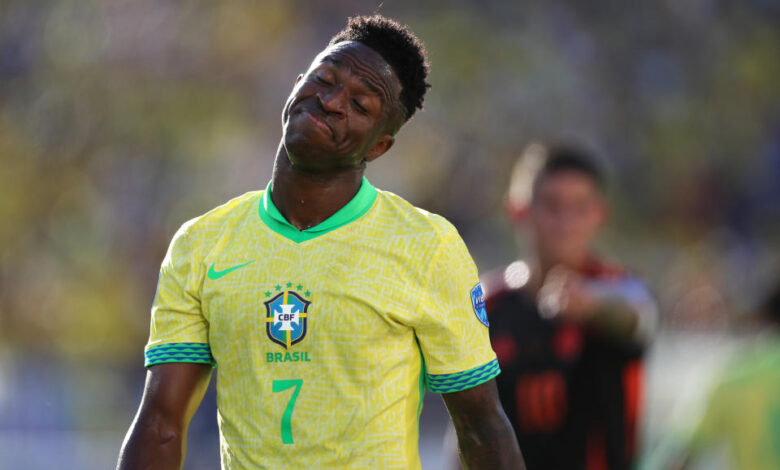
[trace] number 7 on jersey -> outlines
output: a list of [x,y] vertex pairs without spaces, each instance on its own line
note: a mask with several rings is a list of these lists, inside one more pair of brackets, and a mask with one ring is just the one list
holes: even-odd
[[294,407],[304,380],[300,379],[289,379],[287,380],[274,380],[272,383],[272,392],[275,393],[287,390],[290,388],[295,387],[295,388],[282,416],[281,425],[281,432],[282,442],[285,444],[292,444],[294,443],[292,435],[291,424],[291,419]]

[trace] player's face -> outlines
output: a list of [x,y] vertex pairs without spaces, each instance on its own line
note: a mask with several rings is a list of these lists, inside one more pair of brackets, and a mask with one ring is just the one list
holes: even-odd
[[561,171],[544,176],[537,185],[530,210],[530,214],[537,248],[546,259],[552,262],[571,266],[589,256],[595,235],[605,219],[606,210],[602,196],[594,181],[585,174],[575,171]]
[[389,149],[393,142],[393,133],[400,124],[400,107],[399,98],[401,86],[390,65],[376,52],[363,44],[349,41],[330,46],[317,56],[306,73],[299,77],[283,111],[284,145],[293,166],[305,171],[329,171],[352,168],[378,157]]

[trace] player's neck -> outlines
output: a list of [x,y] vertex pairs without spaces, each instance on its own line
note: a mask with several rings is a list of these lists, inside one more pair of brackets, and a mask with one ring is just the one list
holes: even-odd
[[364,168],[358,168],[323,174],[304,172],[294,169],[283,146],[280,146],[275,162],[272,178],[272,186],[271,197],[274,205],[290,224],[301,230],[313,227],[323,222],[349,202],[357,193],[361,186]]

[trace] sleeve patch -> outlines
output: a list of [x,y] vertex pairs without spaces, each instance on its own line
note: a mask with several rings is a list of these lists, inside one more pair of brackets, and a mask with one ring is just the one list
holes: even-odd
[[212,356],[209,344],[205,343],[169,343],[150,348],[145,351],[145,368],[157,364],[174,362],[193,363],[216,364]]
[[486,309],[485,304],[485,296],[482,288],[481,283],[479,283],[473,287],[470,294],[472,306],[478,320],[487,327],[489,326],[488,318]]
[[435,393],[449,393],[456,392],[472,388],[485,382],[497,376],[500,372],[498,361],[495,359],[485,364],[465,371],[449,374],[426,374],[425,376],[427,389]]

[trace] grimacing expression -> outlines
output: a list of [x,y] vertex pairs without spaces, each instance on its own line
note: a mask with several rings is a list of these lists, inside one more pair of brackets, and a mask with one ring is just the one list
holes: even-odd
[[305,171],[326,171],[353,168],[378,157],[388,150],[394,142],[393,135],[403,122],[403,109],[399,100],[401,85],[390,65],[374,50],[358,42],[346,41],[328,47],[317,56],[306,73],[298,77],[296,84],[284,108],[282,116],[285,148],[293,166]]
[[567,265],[589,255],[596,235],[606,218],[606,207],[600,190],[590,177],[581,172],[562,170],[543,176],[536,185],[530,210],[530,214],[535,241],[539,250],[543,252],[548,259]]

